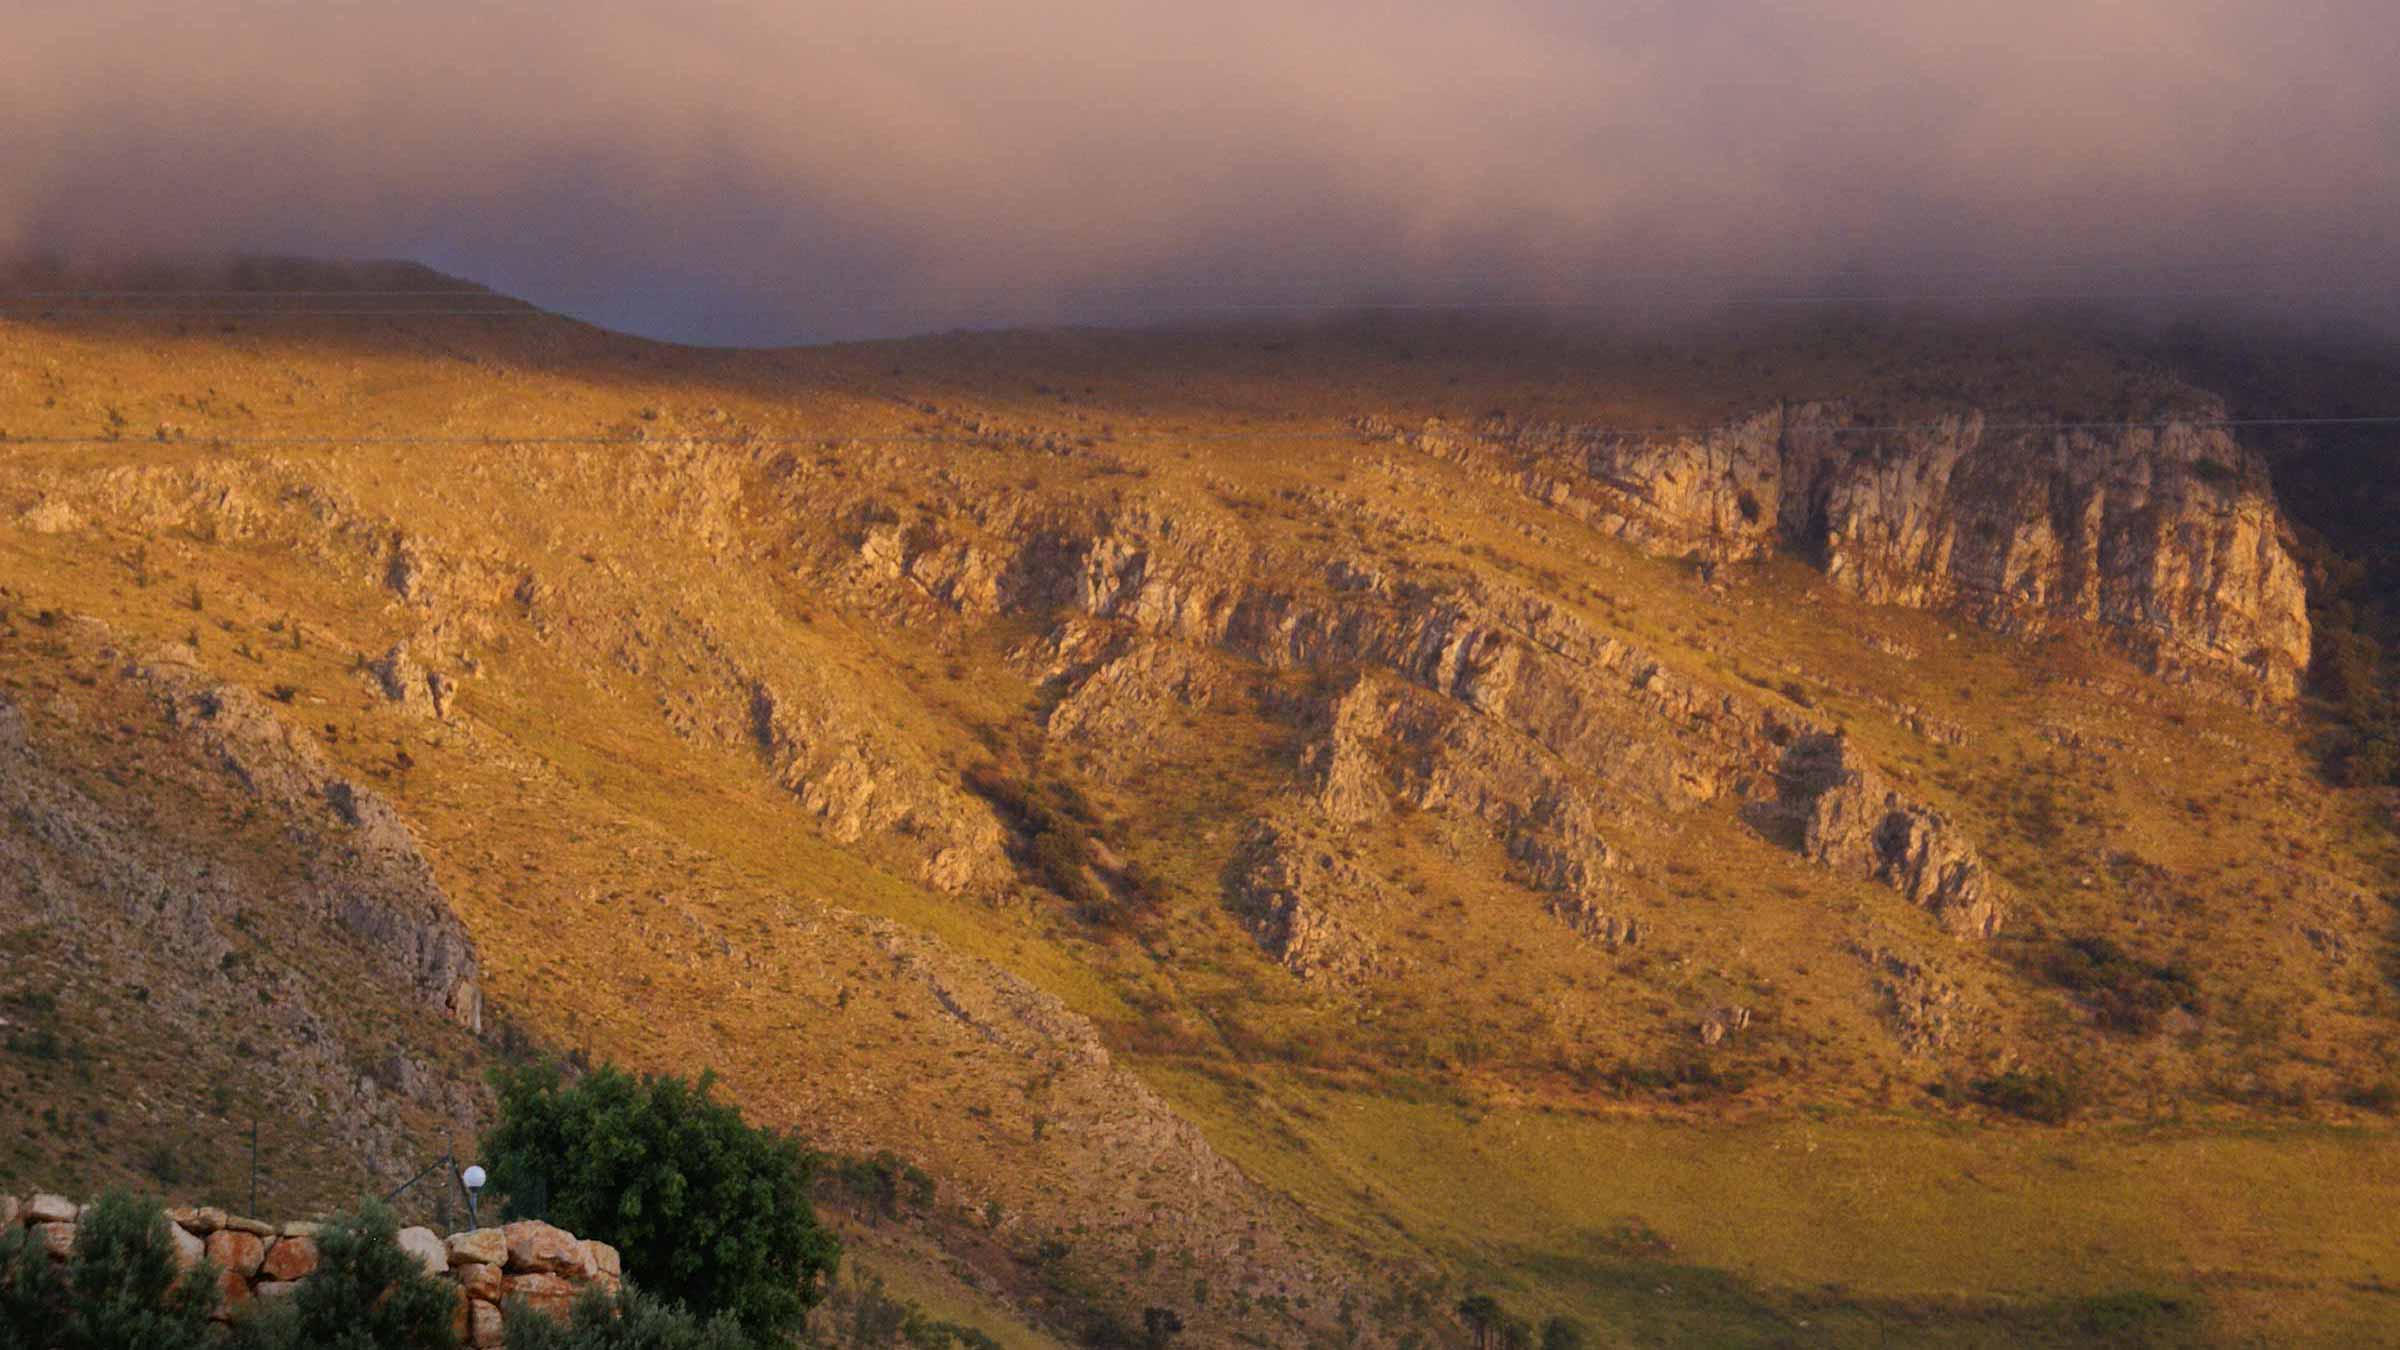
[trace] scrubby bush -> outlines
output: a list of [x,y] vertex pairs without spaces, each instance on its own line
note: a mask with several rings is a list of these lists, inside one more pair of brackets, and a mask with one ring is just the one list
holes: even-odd
[[2106,937],[2085,936],[2068,939],[2052,949],[2043,965],[2048,977],[2094,1010],[2104,1025],[2129,1035],[2145,1035],[2155,1031],[2165,1012],[2178,1007],[2197,1012],[2202,1004],[2196,977],[2183,962],[2151,963],[2131,956]]
[[933,1318],[912,1301],[889,1294],[880,1276],[861,1270],[828,1306],[833,1312],[832,1323],[843,1344],[864,1347],[904,1346],[912,1350],[998,1350],[998,1344],[979,1330]]
[[216,1341],[210,1318],[217,1298],[215,1272],[205,1261],[188,1273],[180,1270],[163,1211],[157,1203],[113,1191],[91,1206],[78,1222],[74,1248],[63,1268],[55,1265],[35,1231],[27,1227],[0,1238],[0,1350],[197,1350]]
[[2191,1330],[2189,1305],[2183,1301],[2137,1290],[2087,1296],[2072,1304],[2073,1330],[2098,1342],[2114,1345],[2186,1344]]
[[839,1241],[817,1222],[809,1199],[814,1157],[789,1138],[748,1125],[734,1106],[711,1099],[713,1076],[704,1073],[696,1084],[671,1076],[633,1076],[606,1066],[568,1084],[553,1064],[495,1073],[500,1119],[483,1143],[495,1187],[505,1194],[511,1217],[539,1217],[619,1248],[629,1280],[706,1318],[729,1313],[755,1336],[797,1330],[839,1260]]
[[416,1258],[398,1246],[396,1221],[385,1206],[370,1200],[355,1213],[341,1217],[317,1235],[317,1269],[281,1299],[255,1304],[235,1326],[234,1345],[240,1350],[456,1350],[451,1328],[459,1297],[456,1286],[425,1271]]
[[1974,1099],[1993,1109],[2045,1124],[2059,1124],[2071,1117],[2080,1104],[2080,1095],[2072,1084],[2050,1072],[2012,1069],[2004,1073],[1976,1081],[1969,1087]]
[[865,1158],[840,1158],[831,1169],[842,1194],[872,1223],[898,1219],[905,1211],[930,1209],[936,1197],[936,1185],[931,1175],[887,1149]]
[[1533,1335],[1530,1325],[1508,1313],[1495,1297],[1486,1293],[1474,1293],[1462,1300],[1455,1310],[1469,1330],[1475,1350],[1531,1350]]
[[781,1342],[756,1339],[727,1313],[703,1322],[680,1307],[662,1302],[627,1286],[614,1295],[595,1287],[587,1288],[574,1303],[566,1323],[516,1310],[505,1322],[505,1350],[761,1350]]
[[995,764],[981,763],[968,769],[964,785],[991,804],[1011,829],[1014,860],[1047,889],[1088,911],[1104,906],[1105,898],[1089,878],[1093,859],[1089,833],[1096,819],[1088,801],[1070,784],[1058,781],[1030,782],[1012,776]]

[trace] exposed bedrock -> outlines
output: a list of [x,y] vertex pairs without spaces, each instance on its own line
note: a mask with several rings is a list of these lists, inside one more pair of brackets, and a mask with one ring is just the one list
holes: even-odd
[[2064,621],[2095,624],[2158,675],[2215,686],[2262,705],[2292,702],[2312,651],[2303,580],[2262,461],[2223,429],[2198,422],[2108,430],[2036,429],[1967,412],[1900,428],[1864,427],[1841,405],[1802,404],[1762,414],[1701,435],[1638,436],[1569,425],[1483,424],[1470,429],[1437,422],[1407,428],[1369,418],[1360,427],[1455,462],[1651,551],[1732,562],[1786,547],[1815,562],[1833,582],[1873,603],[1954,608],[2003,632],[2035,632]]

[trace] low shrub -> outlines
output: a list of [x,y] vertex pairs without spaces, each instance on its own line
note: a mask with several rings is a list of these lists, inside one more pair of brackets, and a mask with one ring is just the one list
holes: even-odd
[[456,1285],[431,1275],[397,1243],[397,1225],[389,1209],[371,1200],[355,1213],[339,1218],[317,1236],[318,1266],[285,1297],[257,1304],[235,1324],[234,1350],[457,1350],[452,1330],[459,1297]]
[[2012,1069],[2004,1073],[1979,1080],[1969,1086],[1975,1100],[1992,1109],[2045,1124],[2059,1124],[2069,1119],[2080,1106],[2080,1093],[2071,1083],[2050,1072]]
[[756,1339],[727,1313],[702,1322],[679,1305],[666,1303],[626,1286],[613,1295],[596,1287],[587,1288],[576,1300],[565,1323],[512,1306],[505,1321],[505,1350],[764,1350],[776,1342]]
[[46,1246],[32,1227],[0,1236],[0,1350],[198,1350],[218,1343],[210,1318],[218,1298],[216,1271],[204,1261],[188,1273],[179,1270],[163,1209],[155,1202],[112,1191],[90,1207],[78,1222],[74,1248],[63,1267],[51,1261]]
[[2065,939],[2050,950],[2042,965],[2046,976],[2093,1010],[2105,1027],[2128,1035],[2141,1036],[2156,1031],[2165,1013],[2179,1007],[2197,1013],[2203,1006],[2196,976],[2183,962],[2154,963],[2135,958],[2106,937],[2084,936]]

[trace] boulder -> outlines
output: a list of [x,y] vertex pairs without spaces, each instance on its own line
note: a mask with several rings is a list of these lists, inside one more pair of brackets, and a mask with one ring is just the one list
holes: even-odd
[[77,1225],[71,1222],[45,1222],[32,1225],[38,1240],[46,1249],[53,1260],[64,1261],[72,1252],[77,1232]]
[[453,1266],[473,1263],[502,1267],[507,1264],[509,1249],[505,1233],[500,1228],[481,1228],[451,1235],[444,1239],[450,1262]]
[[262,1238],[270,1238],[277,1235],[278,1230],[275,1226],[253,1218],[228,1214],[221,1225],[224,1229],[241,1232]]
[[369,662],[367,667],[379,692],[387,699],[411,713],[440,720],[445,719],[458,687],[456,679],[444,672],[427,670],[413,658],[405,642],[392,647],[378,660]]
[[225,1227],[209,1234],[204,1242],[206,1257],[232,1276],[246,1280],[257,1275],[266,1253],[265,1241],[257,1235],[240,1229]]
[[453,1267],[453,1277],[467,1296],[497,1303],[506,1295],[506,1275],[501,1266],[479,1262],[466,1262]]
[[48,1193],[35,1193],[24,1205],[20,1214],[20,1221],[29,1224],[60,1223],[74,1223],[80,1214],[80,1207],[64,1197]]
[[450,1268],[449,1256],[444,1242],[427,1227],[408,1227],[400,1230],[397,1236],[398,1245],[403,1251],[416,1258],[428,1275],[440,1276]]
[[18,1198],[12,1195],[0,1195],[0,1229],[17,1226],[22,1205]]
[[287,1296],[298,1288],[299,1280],[265,1280],[258,1283],[255,1288],[256,1296],[262,1299],[269,1299]]
[[321,1235],[327,1226],[320,1222],[301,1220],[294,1220],[282,1224],[279,1231],[281,1236],[304,1237],[313,1239]]
[[270,1281],[295,1281],[314,1272],[319,1262],[318,1248],[314,1237],[296,1234],[279,1238],[268,1250],[260,1268],[260,1274]]
[[224,1209],[212,1207],[169,1207],[166,1211],[167,1217],[178,1226],[190,1233],[204,1237],[224,1227],[227,1217]]
[[544,1273],[582,1277],[588,1274],[582,1243],[564,1230],[537,1220],[523,1220],[503,1226],[507,1252],[506,1263],[511,1272]]
[[220,1267],[217,1278],[220,1291],[218,1315],[229,1316],[253,1297],[252,1282],[243,1274],[234,1270]]
[[615,1277],[622,1277],[621,1255],[612,1245],[594,1240],[585,1240],[582,1245],[585,1251],[587,1268],[599,1274]]
[[495,1350],[504,1345],[503,1317],[500,1308],[492,1302],[476,1299],[469,1303],[469,1344],[479,1350]]
[[203,1238],[189,1231],[179,1224],[170,1222],[166,1226],[167,1233],[174,1247],[175,1258],[179,1269],[188,1271],[205,1260],[206,1244]]
[[538,1272],[521,1273],[508,1277],[507,1297],[520,1300],[530,1311],[564,1321],[578,1292],[576,1285],[555,1275]]

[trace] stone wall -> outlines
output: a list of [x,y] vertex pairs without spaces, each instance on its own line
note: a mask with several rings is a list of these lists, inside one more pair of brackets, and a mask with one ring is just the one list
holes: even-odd
[[[587,1284],[615,1290],[622,1274],[619,1253],[608,1244],[580,1239],[545,1222],[522,1221],[442,1236],[422,1226],[401,1229],[398,1242],[428,1273],[453,1283],[460,1294],[455,1328],[460,1344],[486,1350],[503,1344],[504,1309],[513,1299],[532,1312],[561,1318]],[[272,1224],[213,1208],[168,1208],[168,1231],[186,1270],[205,1260],[215,1263],[222,1292],[218,1316],[227,1320],[252,1301],[285,1296],[313,1274],[320,1260],[316,1239],[324,1225],[308,1222]],[[32,1228],[54,1261],[64,1262],[73,1248],[84,1207],[59,1195],[38,1193],[28,1198],[0,1195],[0,1232]]]

